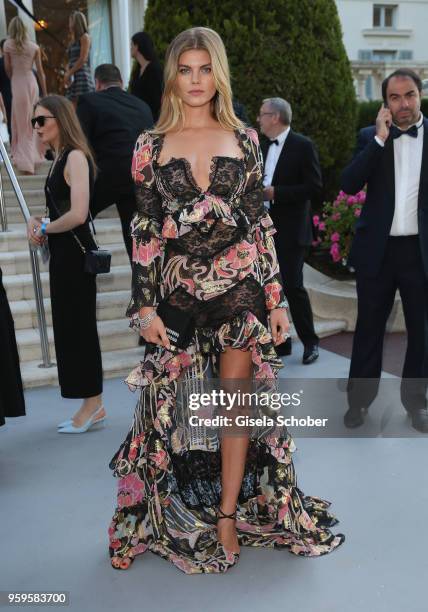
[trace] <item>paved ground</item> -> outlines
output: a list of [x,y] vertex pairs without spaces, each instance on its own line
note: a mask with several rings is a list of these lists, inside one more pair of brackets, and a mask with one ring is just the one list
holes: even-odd
[[[70,609],[80,612],[107,610],[175,612],[212,611],[295,610],[301,612],[395,612],[405,609],[414,612],[426,612],[426,509],[428,502],[427,444],[425,436],[369,438],[298,438],[295,462],[300,487],[307,493],[333,500],[332,510],[341,521],[336,530],[346,534],[346,543],[330,555],[316,559],[299,558],[282,551],[244,549],[238,566],[225,575],[186,576],[168,563],[149,553],[137,559],[128,572],[117,572],[110,568],[107,552],[107,529],[115,503],[115,482],[106,466],[128,430],[136,398],[120,380],[108,380],[105,386],[105,399],[109,416],[106,428],[79,436],[61,436],[56,433],[56,423],[68,417],[76,406],[75,402],[60,399],[56,388],[35,389],[26,393],[28,416],[8,420],[6,427],[0,428],[1,521],[0,526],[1,555],[0,590],[70,591]],[[300,366],[301,348],[296,346],[283,371],[284,377],[346,377],[350,361],[342,355],[346,341],[337,337],[335,351],[322,350],[319,361],[311,366]],[[392,419],[404,432],[410,430],[401,409],[394,399]],[[397,384],[390,374],[386,383]]]
[[[385,336],[384,346],[383,367],[384,371],[397,376],[401,375],[407,343],[407,335],[404,333],[392,333]],[[352,349],[353,333],[348,332],[345,332],[322,339],[320,345],[325,349],[346,357],[350,358]]]

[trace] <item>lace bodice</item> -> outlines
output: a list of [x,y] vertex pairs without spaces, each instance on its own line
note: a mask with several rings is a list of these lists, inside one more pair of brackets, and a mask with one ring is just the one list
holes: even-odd
[[262,186],[262,159],[255,131],[248,129],[235,132],[243,157],[216,156],[212,158],[208,189],[204,190],[196,184],[189,161],[184,158],[172,158],[161,166],[158,161],[165,137],[144,132],[137,142],[134,154],[132,172],[136,187],[137,212],[131,225],[134,246],[133,253],[133,296],[128,312],[132,317],[143,305],[154,305],[164,296],[180,286],[199,299],[205,300],[217,297],[251,274],[265,288],[267,309],[286,305],[283,293],[272,235],[275,231],[272,222],[263,205]]

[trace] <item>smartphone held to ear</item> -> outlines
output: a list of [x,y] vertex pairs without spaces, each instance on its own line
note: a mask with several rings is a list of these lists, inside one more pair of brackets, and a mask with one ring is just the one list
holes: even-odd
[[[386,122],[385,122],[388,127],[391,127],[392,121],[391,119],[387,119]],[[389,110],[389,107],[387,103],[385,101],[383,104],[384,109]]]

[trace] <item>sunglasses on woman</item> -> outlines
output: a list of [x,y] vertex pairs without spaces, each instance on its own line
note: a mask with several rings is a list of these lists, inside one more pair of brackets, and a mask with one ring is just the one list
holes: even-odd
[[31,120],[32,127],[35,128],[37,124],[40,127],[44,127],[47,118],[56,118],[53,116],[47,116],[41,115],[39,116],[33,117]]

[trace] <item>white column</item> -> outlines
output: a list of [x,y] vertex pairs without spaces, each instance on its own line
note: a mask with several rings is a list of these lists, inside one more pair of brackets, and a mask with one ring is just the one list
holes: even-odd
[[147,4],[146,0],[131,0],[130,5],[131,5],[129,13],[129,20],[130,34],[131,36],[137,32],[144,30],[144,17]]
[[366,78],[365,75],[358,74],[357,76],[358,84],[358,95],[360,100],[366,100],[365,87],[365,82]]
[[7,26],[6,21],[5,4],[4,6],[6,0],[0,0],[0,39],[3,39],[7,37]]
[[130,42],[129,19],[129,5],[128,0],[114,0],[111,4],[112,20],[113,30],[112,34],[113,40],[113,49],[114,63],[117,65],[121,72],[124,84],[128,82],[130,70]]
[[[36,42],[35,22],[21,9],[18,9],[18,15],[23,21],[28,31],[29,38],[35,42]],[[34,15],[33,8],[33,4],[32,0],[23,0],[24,6]]]

